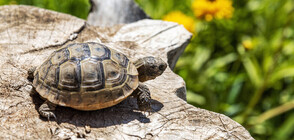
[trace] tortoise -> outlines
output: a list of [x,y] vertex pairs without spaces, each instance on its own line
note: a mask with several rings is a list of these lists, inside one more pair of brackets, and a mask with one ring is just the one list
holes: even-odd
[[29,77],[33,79],[33,86],[35,91],[38,92],[45,101],[38,109],[41,116],[49,118],[52,117],[56,118],[55,113],[54,115],[56,105],[70,107],[79,110],[89,111],[101,109],[113,106],[119,103],[131,95],[137,98],[137,103],[140,110],[145,111],[150,111],[151,107],[150,102],[151,98],[149,88],[141,82],[153,79],[162,74],[168,65],[160,58],[150,56],[141,58],[133,62],[125,55],[100,43],[87,42],[89,43],[76,43],[70,44],[53,52],[39,67],[28,71]]

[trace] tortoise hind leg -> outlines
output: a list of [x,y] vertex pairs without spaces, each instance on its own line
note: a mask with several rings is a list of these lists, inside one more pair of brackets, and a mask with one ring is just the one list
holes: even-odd
[[151,107],[150,99],[151,100],[150,92],[147,86],[141,83],[139,83],[139,85],[137,89],[133,92],[133,95],[137,98],[137,102],[138,106],[141,111],[146,111],[150,112],[152,108]]
[[55,118],[56,121],[56,116],[54,112],[56,107],[57,106],[51,103],[47,100],[39,107],[39,112],[42,117],[44,117],[48,118],[48,121],[51,117]]

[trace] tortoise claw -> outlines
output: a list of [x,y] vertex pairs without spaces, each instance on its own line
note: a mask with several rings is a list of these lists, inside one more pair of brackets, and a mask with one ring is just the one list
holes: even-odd
[[56,120],[57,120],[56,115],[52,112],[44,112],[39,114],[42,114],[40,115],[47,118],[48,120],[49,122],[51,117],[52,119],[52,117]]
[[39,111],[39,112],[42,117],[46,117],[49,121],[52,116],[56,121],[57,119],[55,113],[54,114],[55,109],[55,105],[49,102],[50,101],[46,101],[40,106]]
[[150,99],[151,100],[150,92],[147,86],[141,83],[140,83],[137,89],[134,93],[135,93],[137,98],[137,102],[139,109],[140,110],[146,112],[144,111],[148,112],[149,115],[152,110],[151,105]]

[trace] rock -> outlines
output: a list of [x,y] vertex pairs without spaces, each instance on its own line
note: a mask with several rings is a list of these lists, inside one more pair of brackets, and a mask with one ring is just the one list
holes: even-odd
[[110,108],[94,111],[80,111],[65,107],[58,106],[56,111],[57,121],[49,121],[40,117],[37,110],[43,101],[37,94],[31,95],[32,84],[28,79],[27,71],[32,67],[40,65],[53,51],[70,43],[94,41],[103,43],[126,54],[133,60],[143,56],[151,55],[160,57],[169,62],[168,52],[172,49],[176,50],[179,47],[185,45],[191,36],[183,27],[173,23],[156,20],[144,20],[124,25],[119,25],[111,27],[97,27],[89,25],[85,21],[72,16],[29,6],[1,6],[0,11],[0,85],[0,139],[64,139],[62,138],[73,139],[81,138],[88,139],[253,139],[245,128],[236,122],[221,114],[194,107],[175,95],[185,91],[185,82],[169,68],[159,77],[146,83],[150,89],[152,98],[152,111],[149,115],[138,110],[136,103],[136,99],[130,97],[119,104]]
[[149,18],[139,6],[132,0],[90,0],[91,4],[91,8],[90,12],[88,16],[87,22],[92,25],[102,27],[107,26],[109,27],[118,24],[130,23],[143,19]]

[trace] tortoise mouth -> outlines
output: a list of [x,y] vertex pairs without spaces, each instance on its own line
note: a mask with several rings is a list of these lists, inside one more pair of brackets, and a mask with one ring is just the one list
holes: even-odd
[[145,82],[146,81],[155,79],[157,76],[152,76],[148,75],[150,76],[144,75],[139,75],[139,81],[141,82]]

